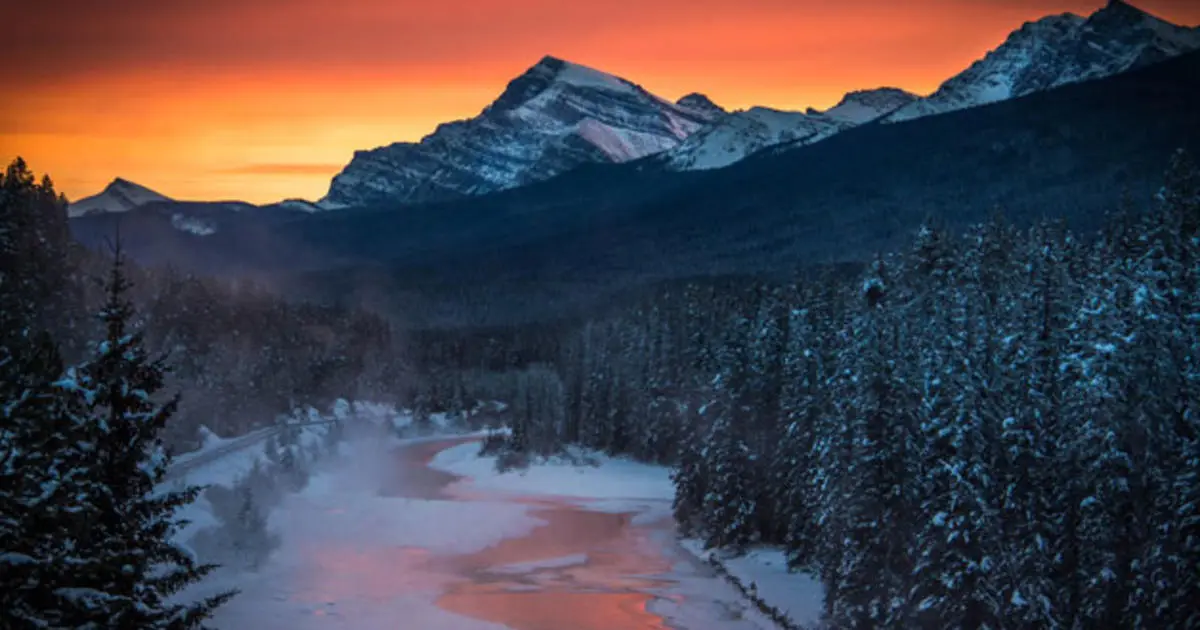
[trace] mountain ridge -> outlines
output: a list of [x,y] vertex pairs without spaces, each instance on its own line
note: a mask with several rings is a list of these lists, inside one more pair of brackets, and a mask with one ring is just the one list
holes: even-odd
[[507,84],[502,94],[476,117],[442,124],[418,142],[400,142],[355,153],[353,160],[333,180],[328,194],[317,204],[324,208],[338,208],[388,199],[412,202],[443,200],[501,190],[545,179],[590,161],[616,163],[636,159],[670,148],[712,120],[718,114],[703,108],[682,106],[654,95],[633,82],[548,55]]
[[898,122],[1004,100],[1072,83],[1109,76],[1200,49],[1200,27],[1187,27],[1171,24],[1121,0],[1110,0],[1104,7],[1086,17],[1070,13],[1053,15],[1025,23],[1009,34],[1005,41],[959,73],[943,82],[934,93],[884,117],[882,122]]
[[95,213],[116,212],[128,212],[149,203],[160,202],[170,202],[174,200],[151,189],[117,176],[101,191],[97,194],[82,198],[68,205],[68,217],[77,217]]
[[[622,163],[649,158],[671,170],[710,170],[728,166],[766,149],[779,150],[824,140],[861,124],[898,122],[1004,100],[1070,83],[1109,76],[1200,48],[1200,27],[1175,26],[1121,0],[1114,0],[1087,17],[1066,13],[1027,22],[1009,34],[1005,41],[923,98],[893,87],[851,91],[829,110],[790,111],[758,106],[729,113],[701,93],[690,93],[673,102],[654,95],[632,81],[547,54],[508,83],[500,95],[476,117],[443,123],[418,142],[400,142],[354,152],[354,157],[332,181],[327,195],[314,204],[300,199],[282,202],[295,210],[316,211],[387,202],[421,203],[475,196],[528,185],[592,163]],[[76,203],[72,212],[127,211],[138,204],[99,194]]]
[[[953,227],[984,219],[1000,207],[1011,221],[1026,224],[1041,217],[1060,217],[1082,230],[1094,229],[1127,191],[1137,202],[1147,202],[1158,188],[1169,156],[1179,146],[1200,153],[1200,52],[1115,76],[1063,86],[1002,102],[894,124],[866,123],[811,145],[760,152],[726,168],[707,171],[665,171],[654,160],[588,165],[545,181],[484,196],[415,205],[388,203],[332,213],[278,215],[271,222],[257,213],[227,213],[216,234],[202,238],[171,228],[168,213],[144,208],[129,214],[121,229],[131,254],[142,261],[241,276],[262,276],[288,294],[337,301],[363,301],[410,320],[448,325],[466,319],[514,320],[593,305],[611,291],[674,277],[788,271],[807,264],[858,260],[903,241],[926,217],[942,217]],[[101,247],[116,217],[90,216],[71,221],[72,229],[83,242]]]

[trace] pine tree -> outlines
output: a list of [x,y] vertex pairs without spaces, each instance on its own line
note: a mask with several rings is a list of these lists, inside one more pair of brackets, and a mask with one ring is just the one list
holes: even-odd
[[28,344],[37,330],[45,330],[70,340],[72,303],[68,296],[68,251],[70,240],[66,219],[66,202],[55,190],[52,181],[45,175],[39,184],[25,162],[18,156],[0,175],[0,314],[0,338],[15,334],[25,337]]
[[[864,315],[854,324],[855,352],[844,357],[853,375],[843,421],[852,435],[850,456],[840,486],[838,505],[844,542],[837,566],[831,568],[826,587],[832,601],[828,602],[830,622],[841,628],[890,627],[908,617],[902,605],[912,561],[908,553],[916,515],[909,479],[915,417],[909,385],[900,371],[906,346],[897,327],[906,298],[889,275],[890,264],[880,259],[864,280],[862,294],[867,305]],[[888,528],[880,528],[879,523],[888,523]]]
[[118,246],[106,289],[107,301],[100,315],[106,333],[89,362],[67,373],[79,412],[86,417],[86,429],[94,445],[89,473],[98,484],[89,497],[85,528],[80,522],[72,561],[76,575],[70,586],[55,591],[72,607],[63,622],[74,627],[196,628],[234,593],[225,593],[192,603],[179,603],[169,599],[188,585],[197,582],[214,569],[214,565],[201,565],[171,539],[183,524],[175,512],[196,499],[200,489],[194,486],[181,491],[162,491],[156,486],[162,481],[171,458],[162,445],[161,432],[178,405],[177,397],[160,404],[153,400],[163,385],[166,368],[162,360],[148,358],[140,333],[130,330],[134,313],[126,295],[130,285],[124,275],[122,254]]
[[1140,607],[1149,618],[1143,623],[1162,623],[1163,627],[1200,628],[1200,614],[1194,604],[1200,596],[1200,398],[1200,282],[1200,171],[1187,153],[1181,151],[1174,156],[1164,188],[1160,193],[1161,220],[1144,240],[1154,244],[1158,252],[1143,258],[1136,295],[1138,306],[1148,311],[1141,321],[1157,323],[1144,343],[1154,348],[1156,381],[1145,385],[1158,405],[1151,419],[1159,421],[1156,427],[1167,443],[1161,477],[1167,489],[1157,501],[1156,512],[1163,515],[1158,537],[1142,559],[1152,579],[1142,590],[1149,593]]
[[962,259],[950,236],[943,230],[927,226],[919,233],[908,267],[910,275],[906,280],[917,291],[911,308],[925,327],[916,337],[919,347],[915,364],[921,401],[917,411],[920,427],[917,468],[910,473],[920,501],[921,522],[914,538],[912,555],[915,560],[907,603],[917,627],[960,628],[999,628],[1003,621],[994,582],[997,529],[991,498],[992,474],[983,437],[988,431],[977,400],[980,383],[970,360],[971,328],[961,289],[963,276]]
[[264,442],[264,454],[269,464],[276,465],[281,465],[280,443],[276,433],[273,432],[268,435]]
[[755,479],[752,469],[753,463],[750,450],[738,425],[735,404],[719,384],[716,401],[707,407],[706,415],[712,415],[711,428],[706,439],[705,456],[707,486],[702,509],[708,526],[706,547],[727,547],[740,551],[758,538],[756,515],[757,489],[752,486]]
[[67,405],[69,394],[62,389],[67,385],[59,382],[63,367],[56,347],[45,332],[38,334],[32,346],[18,347],[0,362],[0,451],[0,568],[0,628],[61,626],[70,613],[70,602],[62,602],[54,586],[72,584],[75,578],[72,544],[92,511],[86,499],[98,492],[86,462],[94,454],[83,424]]
[[238,502],[238,508],[234,520],[226,526],[226,535],[230,537],[231,547],[242,566],[256,571],[271,552],[279,543],[279,538],[267,530],[267,519],[260,501],[256,498],[254,488],[256,484],[252,474],[240,482],[235,489]]
[[675,490],[673,501],[673,516],[684,536],[707,536],[709,524],[704,509],[704,500],[709,491],[705,445],[708,432],[707,425],[702,423],[705,418],[705,409],[687,410],[687,413],[679,459],[671,474]]

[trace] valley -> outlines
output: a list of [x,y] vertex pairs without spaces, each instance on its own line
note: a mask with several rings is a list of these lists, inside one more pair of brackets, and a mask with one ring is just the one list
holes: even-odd
[[[29,54],[0,73],[21,87],[0,139],[74,171],[46,173],[17,153],[0,174],[0,628],[576,630],[1082,630],[1194,630],[1200,617],[1200,115],[1200,12],[1181,4],[938,2],[599,3],[553,6],[533,0],[409,4],[378,0],[242,0],[73,9],[52,16],[34,4],[11,16],[21,36],[0,41]],[[109,184],[76,200],[60,193],[99,180]]]

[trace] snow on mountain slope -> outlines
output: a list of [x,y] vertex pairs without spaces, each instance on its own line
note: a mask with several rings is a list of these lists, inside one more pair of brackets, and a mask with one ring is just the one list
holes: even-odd
[[893,87],[884,87],[876,89],[855,91],[846,94],[838,104],[822,113],[827,117],[854,125],[864,124],[912,103],[918,99],[918,95]]
[[701,115],[714,120],[724,115],[728,112],[715,103],[705,95],[700,93],[690,93],[676,101],[676,105],[682,108],[699,113]]
[[748,110],[731,113],[716,123],[695,134],[665,155],[666,165],[676,170],[704,170],[724,167],[741,160],[751,154],[771,145],[803,139],[816,139],[826,137],[841,130],[843,126],[839,122],[819,115],[812,115],[801,112],[788,112],[759,107],[755,107]]
[[323,209],[313,203],[303,199],[295,198],[290,198],[279,202],[276,205],[281,208],[308,213],[320,212]]
[[173,213],[171,220],[172,226],[179,230],[199,236],[209,236],[217,232],[217,228],[213,222],[199,217],[190,217],[181,213]]
[[95,213],[114,212],[127,212],[143,205],[154,202],[169,202],[173,200],[141,185],[117,177],[100,193],[79,200],[68,205],[68,216],[77,217]]
[[785,143],[809,144],[826,138],[843,130],[872,120],[913,101],[916,96],[894,87],[852,92],[846,95],[838,105],[826,111],[791,112],[758,107],[728,114],[711,125],[691,136],[677,147],[664,154],[667,167],[677,170],[705,170],[727,166],[767,147]]
[[1004,43],[961,73],[943,83],[934,94],[900,109],[884,118],[884,122],[896,122],[985,104],[1020,96],[1070,83],[1108,76],[1200,48],[1200,28],[1187,28],[1168,23],[1120,0],[1114,0],[1087,18],[1072,14],[1055,15],[1027,23],[1009,35]]
[[448,199],[506,189],[546,179],[586,163],[623,162],[670,149],[720,115],[720,108],[706,107],[696,98],[681,106],[665,100],[622,78],[547,56],[509,84],[501,96],[475,118],[443,124],[418,143],[403,142],[356,153],[348,166],[332,181],[328,195],[317,204],[324,209],[387,201],[416,202]]

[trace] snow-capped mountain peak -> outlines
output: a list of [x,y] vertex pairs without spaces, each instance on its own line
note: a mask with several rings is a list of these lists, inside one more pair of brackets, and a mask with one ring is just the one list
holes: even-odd
[[68,213],[69,217],[77,217],[89,214],[109,212],[126,212],[147,204],[155,202],[169,202],[173,200],[148,188],[121,178],[116,178],[99,193],[79,200],[68,205]]
[[698,132],[664,155],[666,166],[676,170],[704,170],[724,167],[739,161],[752,154],[772,145],[803,140],[809,142],[826,137],[841,130],[845,124],[819,114],[814,115],[802,112],[784,111],[763,107],[754,107],[730,113],[708,127]]
[[838,104],[823,113],[827,116],[845,122],[857,125],[873,120],[918,100],[918,96],[898,88],[890,87],[882,87],[874,89],[854,91],[846,94]]
[[1070,83],[1108,76],[1200,48],[1200,29],[1174,25],[1120,0],[1112,0],[1104,7],[1086,18],[1069,13],[1051,16],[1025,24],[1008,36],[1005,42],[962,72],[943,83],[935,93],[898,110],[885,118],[885,122],[895,122],[1009,99]]
[[838,105],[824,112],[810,108],[806,112],[776,110],[764,107],[756,107],[728,114],[687,139],[677,147],[664,154],[667,167],[678,170],[700,170],[724,167],[771,146],[787,143],[808,144],[827,138],[846,129],[875,119],[915,100],[917,96],[896,88],[879,88],[872,90],[855,91],[845,95]]
[[700,93],[693,92],[680,98],[675,104],[680,107],[697,112],[715,118],[720,117],[728,112],[711,100],[708,96]]
[[547,56],[509,82],[499,97],[474,118],[442,124],[419,142],[401,142],[367,151],[356,152],[352,161],[332,182],[328,195],[317,204],[325,209],[380,202],[413,202],[434,201],[501,190],[543,180],[586,163],[623,162],[668,150],[719,116],[718,111],[679,105],[653,95],[630,81],[578,64]]
[[530,101],[543,92],[556,84],[577,87],[628,93],[636,91],[638,87],[628,81],[592,68],[547,55],[508,84],[501,96],[484,110],[485,114],[489,113],[496,114],[500,112],[513,110]]

